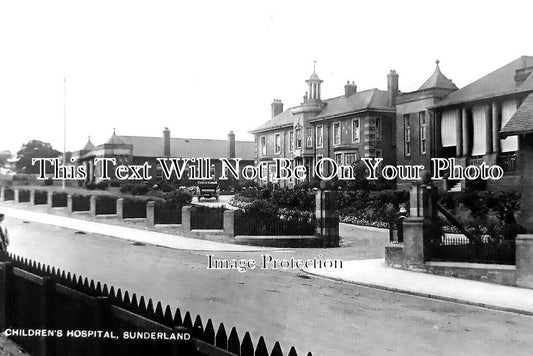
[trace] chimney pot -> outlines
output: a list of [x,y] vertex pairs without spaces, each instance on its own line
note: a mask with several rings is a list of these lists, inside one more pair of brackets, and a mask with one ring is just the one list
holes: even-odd
[[165,127],[164,132],[163,130],[163,135],[164,143],[163,141],[164,147],[163,146],[164,151],[164,156],[166,157],[170,157],[170,131],[168,127]]
[[388,103],[391,107],[396,105],[396,98],[399,92],[399,76],[396,72],[395,70],[390,70],[390,72],[387,76],[387,83],[388,99]]
[[279,99],[273,99],[273,101],[271,105],[272,114],[272,118],[278,115],[283,112],[283,104],[281,100]]
[[227,158],[235,158],[235,135],[233,131],[230,131],[228,134],[229,153],[229,157]]
[[351,84],[348,80],[345,86],[345,97],[348,97],[356,93],[357,91],[357,86],[352,80]]

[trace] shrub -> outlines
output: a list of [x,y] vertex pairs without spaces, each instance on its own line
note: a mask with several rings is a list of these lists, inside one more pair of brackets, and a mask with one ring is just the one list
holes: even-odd
[[120,192],[125,193],[129,193],[133,195],[145,195],[150,191],[150,187],[145,183],[127,183],[123,185],[122,185],[120,189]]
[[109,186],[109,185],[108,181],[102,180],[95,184],[95,188],[99,190],[106,190]]
[[95,182],[93,181],[88,181],[90,182],[86,182],[85,187],[86,185],[86,189],[91,190],[95,190],[96,186]]
[[123,181],[116,179],[112,179],[109,184],[112,187],[121,187]]
[[187,190],[179,190],[175,191],[169,192],[151,191],[150,196],[160,198],[165,201],[166,206],[170,208],[180,208],[185,205],[190,204],[193,198],[191,193]]
[[314,191],[310,189],[306,189],[299,187],[292,189],[285,188],[283,189],[271,189],[264,187],[258,189],[253,187],[248,189],[244,189],[238,194],[234,198],[236,201],[249,202],[256,200],[265,200],[280,208],[299,209],[299,210],[312,211],[314,207],[315,198]]
[[52,177],[49,177],[45,179],[42,184],[45,186],[52,186],[54,182],[54,181]]
[[[457,193],[440,193],[438,200],[441,205],[456,218],[461,225],[477,240],[481,239],[484,235],[488,235],[493,239],[514,239],[517,233],[525,232],[524,228],[516,222],[515,215],[519,214],[520,210],[520,205],[519,203],[520,195],[515,192],[487,191],[466,191]],[[440,222],[446,232],[457,232],[456,226],[446,226],[451,224],[442,216]]]

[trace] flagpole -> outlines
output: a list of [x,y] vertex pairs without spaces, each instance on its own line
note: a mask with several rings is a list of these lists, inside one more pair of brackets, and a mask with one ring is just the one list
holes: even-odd
[[[66,77],[64,77],[64,110],[63,131],[63,165],[65,166],[67,165],[66,158]],[[62,183],[62,189],[65,190],[65,176],[63,176]]]

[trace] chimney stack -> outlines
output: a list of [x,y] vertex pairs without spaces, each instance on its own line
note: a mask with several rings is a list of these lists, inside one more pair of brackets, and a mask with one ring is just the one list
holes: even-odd
[[396,98],[399,92],[399,79],[398,81],[399,76],[396,72],[395,70],[391,70],[389,74],[387,76],[387,84],[388,98],[388,102],[390,106],[395,106],[396,104]]
[[227,158],[235,158],[235,135],[233,131],[231,131],[228,133],[229,151],[229,157]]
[[164,156],[166,157],[170,157],[170,130],[166,126],[164,130],[163,132],[164,144]]
[[352,95],[357,92],[357,86],[352,80],[351,84],[348,80],[345,86],[344,85],[345,91],[345,97],[348,97]]
[[516,69],[515,72],[514,80],[515,80],[516,87],[518,87],[530,76],[533,71],[533,66],[528,66],[527,64],[527,60],[526,56],[522,56],[521,59],[521,64],[520,68]]
[[272,111],[272,118],[283,112],[283,103],[278,99],[273,99],[273,101],[271,105]]

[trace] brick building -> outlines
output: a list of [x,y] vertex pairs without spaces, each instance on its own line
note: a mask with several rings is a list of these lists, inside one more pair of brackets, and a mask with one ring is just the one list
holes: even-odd
[[[382,157],[388,162],[394,163],[396,159],[395,146],[395,101],[398,94],[398,75],[392,70],[388,76],[388,91],[373,89],[358,91],[354,82],[348,82],[344,88],[344,95],[328,99],[321,99],[321,86],[323,81],[314,72],[306,82],[308,89],[303,98],[303,102],[298,106],[283,110],[283,104],[279,99],[272,102],[272,118],[252,131],[255,137],[257,162],[270,161],[274,158],[288,158],[293,165],[304,165],[307,169],[309,180],[314,172],[313,167],[318,160],[324,157],[332,158],[338,163],[349,165],[362,157]],[[273,180],[274,165],[270,164],[267,169],[269,182]],[[292,186],[297,182],[284,180],[279,182],[280,186]]]
[[220,158],[241,158],[241,167],[254,164],[254,157],[255,143],[251,141],[236,141],[234,132],[230,131],[226,140],[171,138],[169,129],[165,128],[161,137],[134,136],[120,136],[113,132],[112,136],[103,144],[96,146],[89,139],[86,145],[80,150],[72,153],[72,157],[79,164],[84,164],[88,173],[88,180],[91,181],[101,174],[101,164],[95,165],[93,160],[98,157],[107,158],[115,158],[118,165],[141,165],[147,162],[151,165],[150,176],[155,177],[161,177],[160,167],[156,159],[164,157],[179,158],[210,158],[216,178],[220,176],[222,169]]

